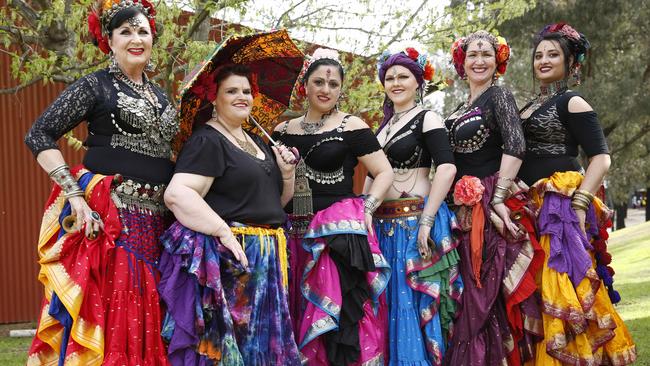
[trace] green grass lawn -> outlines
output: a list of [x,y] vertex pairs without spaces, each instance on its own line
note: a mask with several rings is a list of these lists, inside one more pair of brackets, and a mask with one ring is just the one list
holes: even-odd
[[617,306],[617,310],[629,328],[637,347],[637,365],[650,366],[650,221],[642,224],[611,233],[609,244],[609,250],[613,257],[612,266],[616,272],[614,286],[621,294],[622,300]]
[[[609,249],[614,259],[612,265],[616,272],[615,277],[615,288],[621,293],[622,301],[617,305],[617,309],[629,328],[636,343],[638,357],[636,365],[650,366],[650,222],[646,223],[612,233],[609,243]],[[19,325],[0,325],[0,366],[25,365],[27,352],[32,339],[26,338],[11,338],[7,336],[9,329],[20,329],[33,328],[34,324],[23,324]]]

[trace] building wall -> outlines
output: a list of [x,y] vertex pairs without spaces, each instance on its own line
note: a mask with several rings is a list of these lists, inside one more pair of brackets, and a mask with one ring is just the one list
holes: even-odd
[[[37,279],[38,268],[37,257],[37,240],[42,211],[51,187],[47,175],[41,170],[33,156],[23,142],[24,135],[32,123],[46,107],[65,87],[60,84],[46,84],[38,83],[13,94],[0,94],[0,123],[1,127],[0,142],[0,323],[32,321],[37,320],[42,294],[42,287]],[[17,81],[11,79],[9,72],[9,60],[6,55],[0,53],[0,89],[17,85]],[[81,153],[73,151],[62,141],[62,150],[70,166],[81,162]],[[80,134],[80,129],[75,133]]]

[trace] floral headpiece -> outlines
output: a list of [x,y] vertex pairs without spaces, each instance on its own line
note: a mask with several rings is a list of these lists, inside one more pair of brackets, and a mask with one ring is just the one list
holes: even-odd
[[[426,53],[422,53],[415,49],[416,48],[408,47],[403,51],[397,53],[403,53],[416,63],[423,71],[423,79],[427,82],[432,82],[435,72],[435,70]],[[377,66],[378,70],[380,70],[383,64],[393,55],[388,50],[384,50],[382,54],[379,56]]]
[[[218,85],[215,79],[217,75],[226,65],[221,65],[211,72],[201,73],[193,84],[189,90],[197,96],[205,101],[212,102],[216,99],[218,90]],[[259,88],[257,74],[250,72],[250,76],[249,81],[251,85],[251,93],[254,99],[259,93]]]
[[298,97],[303,98],[306,96],[305,84],[307,80],[305,80],[305,76],[307,72],[314,62],[321,59],[329,59],[334,61],[338,63],[342,68],[342,64],[340,60],[338,51],[330,49],[324,48],[317,48],[311,56],[307,55],[303,63],[303,66],[298,76],[297,80],[296,93]]
[[574,57],[574,63],[572,66],[578,69],[584,64],[587,52],[590,47],[590,44],[584,34],[578,32],[572,27],[564,22],[557,23],[546,25],[537,35],[538,40],[540,40],[551,34],[558,33],[568,41],[570,49]]
[[147,18],[154,37],[156,34],[156,27],[155,18],[156,12],[152,3],[146,0],[99,0],[93,7],[88,17],[88,24],[90,33],[95,40],[101,51],[107,54],[111,51],[108,42],[108,26],[115,15],[122,10],[132,7],[139,9]]
[[473,33],[466,37],[461,37],[452,44],[451,48],[452,62],[457,73],[463,79],[466,77],[464,68],[464,64],[467,48],[470,43],[478,39],[486,40],[492,45],[495,50],[496,62],[497,67],[495,77],[499,77],[505,74],[510,55],[510,48],[505,38],[499,36],[495,36],[486,31],[481,30]]

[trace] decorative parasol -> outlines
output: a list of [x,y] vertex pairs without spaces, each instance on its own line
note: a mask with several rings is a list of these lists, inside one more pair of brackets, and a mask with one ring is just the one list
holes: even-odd
[[255,96],[252,109],[252,116],[258,124],[248,124],[242,127],[258,133],[265,133],[264,129],[272,130],[275,125],[276,118],[288,108],[292,90],[303,63],[304,56],[290,38],[286,30],[281,30],[239,37],[235,36],[229,38],[222,43],[184,79],[179,93],[180,111],[180,129],[173,142],[173,151],[178,152],[191,134],[194,126],[200,125],[210,119],[213,107],[210,100],[196,87],[217,68],[222,65],[231,64],[242,64],[248,66],[256,78],[259,88],[259,93]]

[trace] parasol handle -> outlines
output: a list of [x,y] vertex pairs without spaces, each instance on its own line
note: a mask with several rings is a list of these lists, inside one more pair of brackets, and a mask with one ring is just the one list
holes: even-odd
[[[280,142],[275,141],[270,135],[255,119],[252,115],[248,117],[250,118],[250,119],[253,123],[269,140],[273,146],[282,146],[284,145]],[[297,164],[300,159],[300,154],[297,148],[291,146],[290,150],[293,154],[295,158],[293,164]]]

